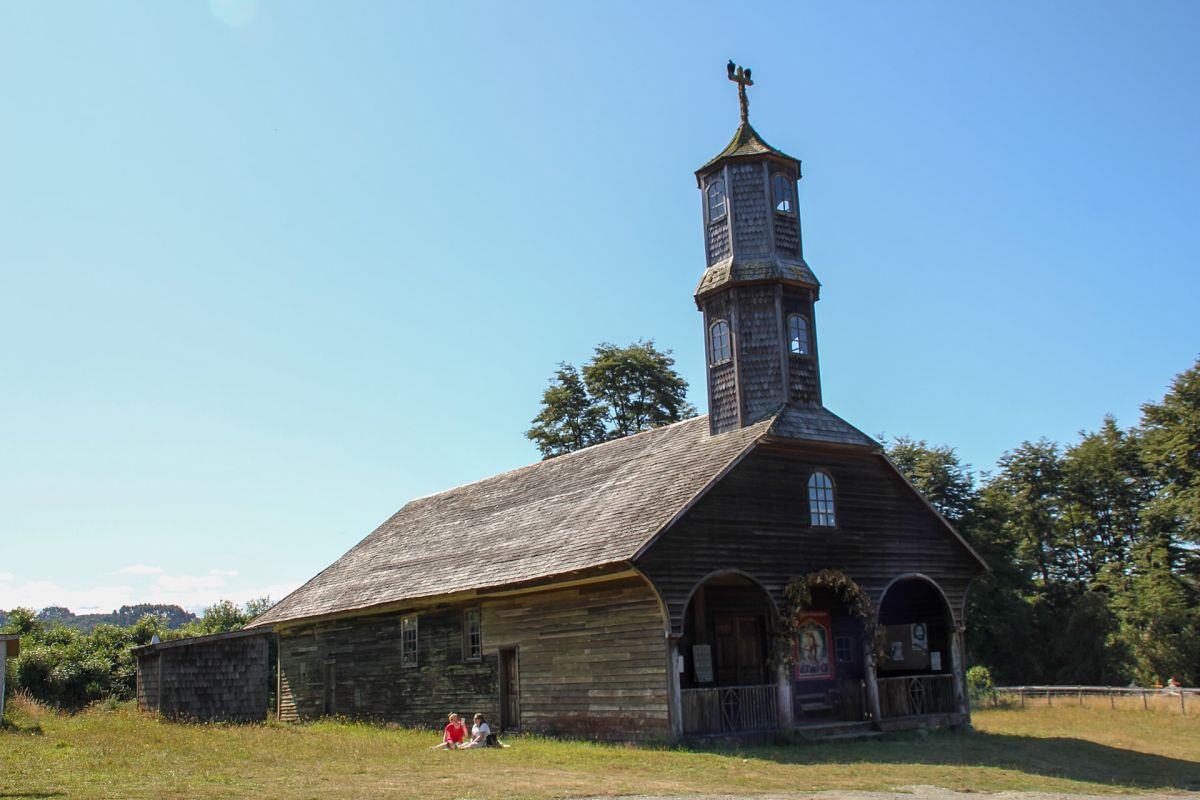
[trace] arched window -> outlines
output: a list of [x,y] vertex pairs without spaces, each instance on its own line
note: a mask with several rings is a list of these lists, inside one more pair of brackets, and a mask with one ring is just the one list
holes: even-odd
[[808,481],[808,493],[810,513],[810,522],[812,526],[829,527],[835,527],[836,521],[834,502],[834,489],[832,480],[828,474],[822,471],[812,473]]
[[726,214],[726,201],[725,190],[723,180],[718,179],[709,185],[708,192],[708,216],[709,222],[713,222],[723,218]]
[[728,323],[723,320],[718,320],[710,326],[710,345],[711,363],[716,364],[729,360],[731,356],[730,331]]
[[793,197],[793,183],[788,176],[782,173],[773,173],[772,178],[772,198],[775,211],[791,215],[795,209],[795,205]]
[[796,355],[808,355],[810,351],[808,324],[806,318],[798,314],[792,314],[787,317],[787,327],[790,353]]

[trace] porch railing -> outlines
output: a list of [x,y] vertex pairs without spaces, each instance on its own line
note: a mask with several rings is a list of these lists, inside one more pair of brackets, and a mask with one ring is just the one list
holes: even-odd
[[778,724],[776,685],[749,685],[681,690],[683,731],[685,735],[760,732],[776,731]]
[[877,679],[881,714],[885,718],[945,713],[953,713],[956,709],[953,680],[953,676],[949,674],[941,674]]

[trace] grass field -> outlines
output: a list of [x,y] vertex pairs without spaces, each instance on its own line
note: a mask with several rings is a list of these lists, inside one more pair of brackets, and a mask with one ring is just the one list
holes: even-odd
[[515,738],[510,749],[450,752],[429,750],[437,734],[331,722],[302,725],[205,726],[165,723],[127,708],[97,708],[74,716],[58,714],[19,699],[12,704],[11,724],[0,731],[0,797],[159,798],[288,798],[385,797],[439,800],[454,798],[538,798],[645,793],[725,793],[808,792],[830,789],[886,790],[920,784],[975,791],[1030,790],[1094,793],[1200,790],[1200,717],[1089,707],[1067,707],[982,710],[974,715],[978,733],[894,734],[870,740],[715,749],[676,749]]

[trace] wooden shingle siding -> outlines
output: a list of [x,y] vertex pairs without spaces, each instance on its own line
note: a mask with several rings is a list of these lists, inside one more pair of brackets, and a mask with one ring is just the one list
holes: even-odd
[[731,206],[734,210],[734,252],[740,255],[751,254],[764,254],[769,251],[767,212],[768,207],[764,181],[764,163],[737,163],[730,166],[729,171],[732,179]]
[[268,710],[269,685],[268,640],[265,634],[187,643],[169,642],[159,650],[146,650],[138,654],[138,706],[140,710],[156,711],[166,717],[207,721],[247,722],[265,720]]
[[[521,728],[535,732],[599,738],[622,738],[668,734],[664,621],[656,596],[643,580],[635,578],[473,602],[482,612],[483,660],[473,663],[462,660],[462,605],[417,609],[290,627],[280,632],[280,719],[309,719],[324,714],[324,664],[335,663],[337,715],[393,721],[412,726],[441,727],[448,712],[483,713],[495,724],[499,719],[498,650],[516,647],[519,666]],[[400,667],[400,617],[415,613],[419,618],[419,662],[416,668]]]
[[784,334],[777,310],[775,286],[767,285],[736,288],[739,338],[737,360],[739,392],[743,406],[743,422],[753,422],[775,413],[785,401],[780,351],[784,346]]
[[[790,578],[825,568],[841,569],[871,593],[876,603],[890,581],[905,573],[921,573],[933,579],[947,594],[957,621],[961,624],[963,600],[971,578],[981,573],[983,567],[878,455],[781,445],[760,445],[643,554],[636,564],[658,589],[668,607],[674,629],[681,632],[686,601],[691,590],[710,573],[720,570],[740,570],[758,580],[779,605],[783,589]],[[810,528],[805,482],[815,469],[825,469],[835,481],[837,529]]]

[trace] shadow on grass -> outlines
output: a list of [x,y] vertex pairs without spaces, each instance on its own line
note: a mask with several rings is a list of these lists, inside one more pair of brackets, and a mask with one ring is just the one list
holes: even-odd
[[739,751],[742,757],[758,758],[784,764],[843,764],[859,762],[877,764],[987,767],[1018,771],[1026,774],[1143,789],[1200,791],[1200,762],[1175,758],[1108,746],[1085,740],[1061,737],[1045,738],[1003,734],[940,731],[923,735],[918,733],[894,733],[875,739],[825,743],[807,743],[790,746],[765,746],[744,748]]

